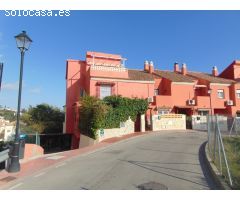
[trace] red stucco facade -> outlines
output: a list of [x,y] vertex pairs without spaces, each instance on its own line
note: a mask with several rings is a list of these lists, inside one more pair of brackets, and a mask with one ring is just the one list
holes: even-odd
[[66,69],[66,132],[75,134],[76,140],[76,147],[80,134],[77,127],[78,121],[77,107],[80,96],[86,94],[100,98],[104,89],[112,95],[120,95],[132,98],[136,97],[141,98],[147,98],[152,97],[152,102],[149,98],[149,109],[147,112],[148,120],[151,113],[160,113],[163,111],[175,113],[180,113],[188,115],[197,114],[203,114],[202,111],[206,113],[230,115],[234,116],[240,109],[240,82],[237,81],[240,79],[240,61],[235,61],[230,65],[219,75],[216,67],[213,68],[209,74],[198,72],[191,72],[185,64],[180,68],[176,62],[170,71],[159,70],[154,70],[154,66],[152,62],[145,62],[141,70],[135,70],[129,69],[124,66],[124,59],[119,55],[110,54],[95,52],[87,52],[85,60],[67,60]]

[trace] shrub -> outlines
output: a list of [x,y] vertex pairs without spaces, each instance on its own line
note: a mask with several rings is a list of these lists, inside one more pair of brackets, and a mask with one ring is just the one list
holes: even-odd
[[108,108],[109,107],[100,100],[94,97],[90,96],[85,96],[80,99],[80,103],[81,105],[79,109],[79,113],[80,117],[79,122],[79,128],[82,133],[94,139],[96,139],[96,132],[100,127],[104,127],[105,122],[105,116],[107,112]]
[[80,99],[80,103],[79,114],[80,115],[79,122],[79,129],[81,133],[95,139],[97,138],[96,131],[101,128],[119,128],[121,122],[125,122],[130,116],[133,121],[137,120],[136,119],[138,114],[144,114],[148,107],[148,102],[143,99],[136,99],[138,98],[132,99],[128,98],[119,96],[112,96],[106,97],[102,100],[96,98],[91,96],[85,96]]

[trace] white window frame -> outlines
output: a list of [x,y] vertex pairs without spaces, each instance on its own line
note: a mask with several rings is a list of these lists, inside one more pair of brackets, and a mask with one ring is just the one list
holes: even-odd
[[154,96],[160,95],[159,89],[154,89]]
[[[225,98],[224,90],[223,89],[219,89],[218,88],[217,93],[218,98],[223,99]],[[222,94],[222,95],[221,96],[221,94]]]
[[170,114],[169,113],[171,112],[169,110],[161,109],[158,110],[158,115]]
[[[102,84],[98,87],[101,87],[99,88],[100,92],[99,91],[100,95],[100,99],[102,99],[108,96],[111,96],[112,94],[112,85]],[[103,90],[104,92],[107,94],[102,94]],[[109,89],[109,91],[106,90],[107,89]],[[103,89],[105,88],[105,91]]]
[[236,92],[236,96],[239,100],[240,98],[240,89],[237,89]]
[[[209,115],[209,110],[198,110],[198,115],[202,116],[206,116]],[[206,113],[206,115],[203,114]]]

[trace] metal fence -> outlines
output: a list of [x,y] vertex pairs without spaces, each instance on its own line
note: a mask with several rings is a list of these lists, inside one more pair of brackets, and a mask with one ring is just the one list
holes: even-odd
[[232,188],[239,188],[240,183],[239,182],[240,179],[239,174],[236,169],[237,160],[232,158],[235,156],[235,159],[238,155],[240,160],[240,152],[235,152],[236,155],[233,154],[229,145],[229,140],[236,141],[240,141],[240,119],[226,116],[212,115],[214,116],[208,116],[207,121],[208,121],[207,125],[208,131],[208,146],[209,154],[213,162],[217,168],[220,174]]
[[25,140],[26,143],[31,144],[35,144],[40,145],[40,135],[37,133],[33,134],[27,134]]
[[27,143],[40,145],[44,149],[44,153],[50,153],[63,151],[70,150],[71,148],[72,138],[72,134],[70,134],[66,133],[66,134],[61,133],[59,134],[27,134],[25,141]]

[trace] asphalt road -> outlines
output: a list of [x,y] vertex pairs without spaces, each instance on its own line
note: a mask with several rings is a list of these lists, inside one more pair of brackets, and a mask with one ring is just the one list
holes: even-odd
[[204,168],[199,150],[202,143],[206,141],[207,137],[206,133],[200,132],[195,132],[190,130],[185,132],[177,131],[162,131],[157,133],[153,133],[125,140],[114,144],[106,148],[97,151],[72,158],[56,165],[40,171],[32,175],[19,180],[5,189],[53,189],[73,189],[77,190],[88,189],[121,189],[130,190],[139,189],[140,185],[147,183],[150,189],[187,189],[191,190],[198,189],[216,189]]

